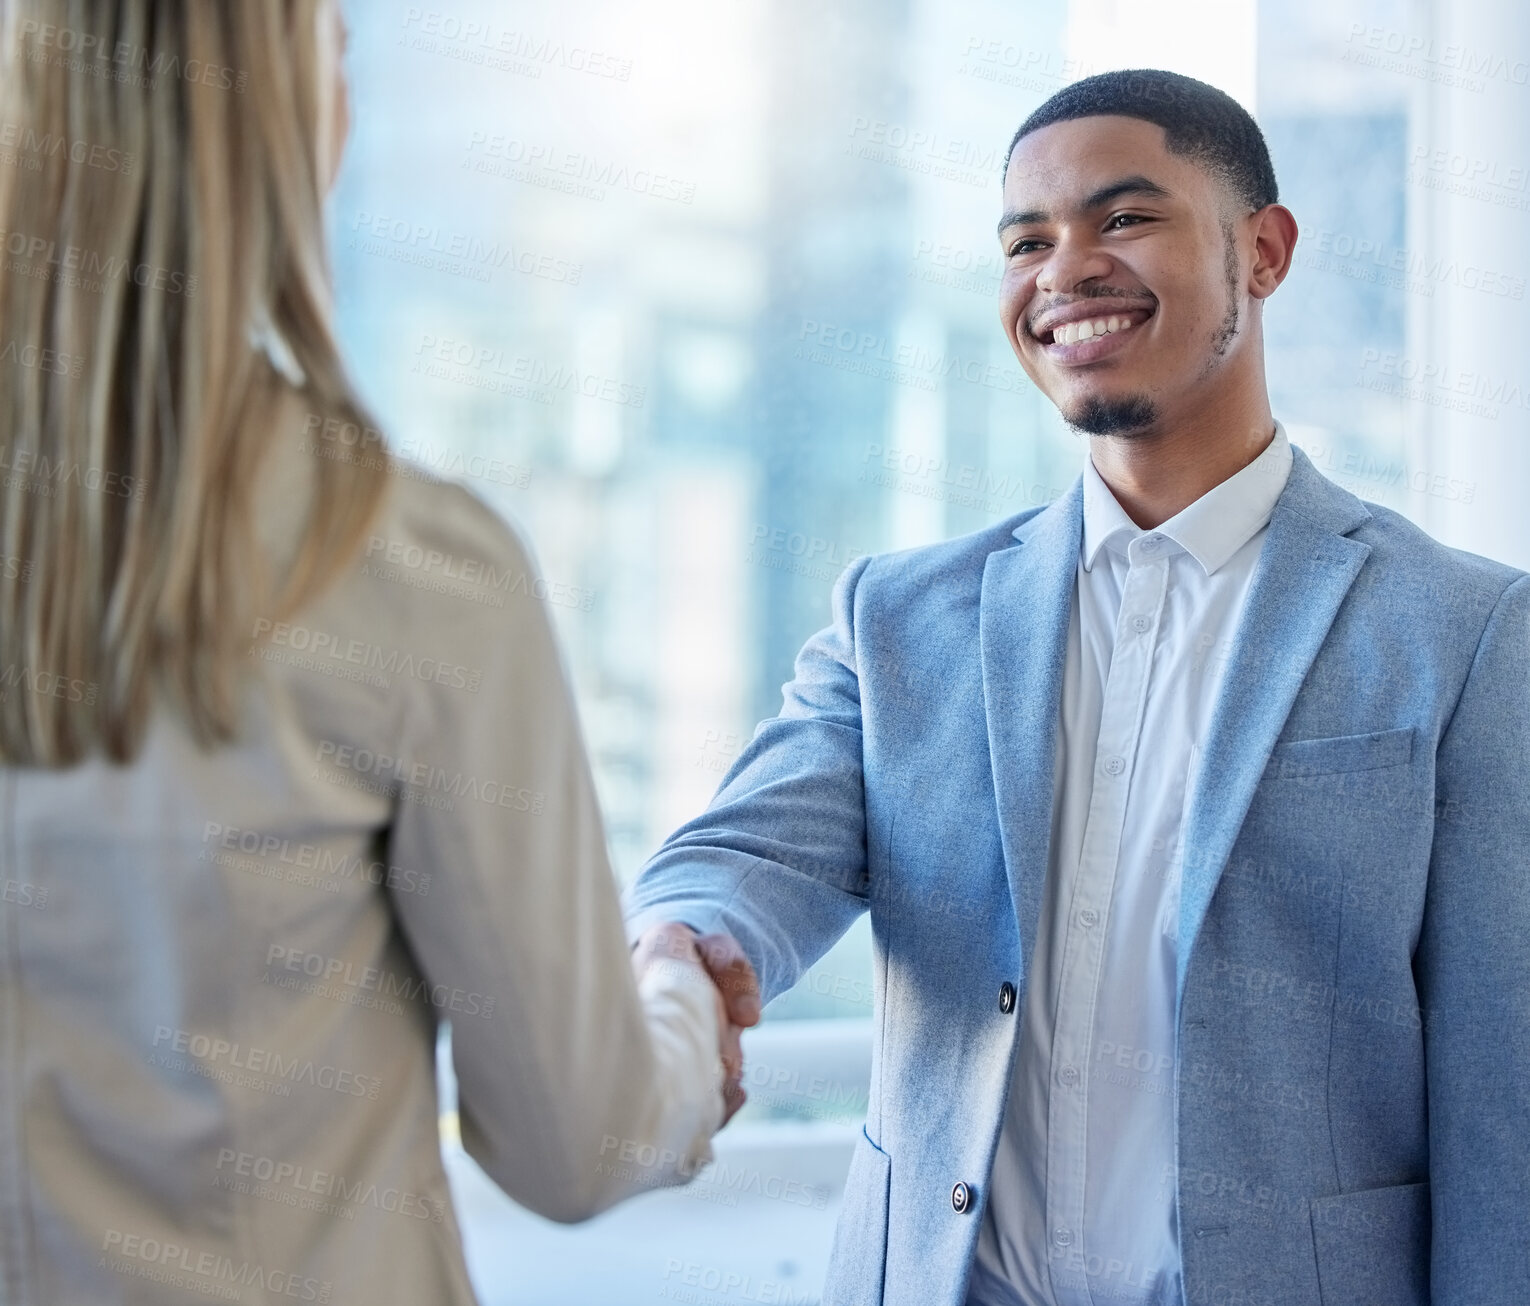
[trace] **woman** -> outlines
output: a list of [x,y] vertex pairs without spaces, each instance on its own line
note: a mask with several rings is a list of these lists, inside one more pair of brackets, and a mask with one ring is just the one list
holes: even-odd
[[[577,719],[525,550],[498,518],[462,489],[397,473],[346,381],[332,337],[320,208],[349,125],[333,0],[5,0],[0,223],[0,920],[0,1299],[12,1304],[202,1300],[466,1303],[472,1299],[439,1152],[433,1053],[438,1021],[451,1021],[463,1144],[510,1195],[553,1220],[580,1220],[629,1193],[695,1173],[724,1114],[720,1003],[683,930],[670,961],[632,976]],[[439,592],[416,560],[445,556],[482,581]]]

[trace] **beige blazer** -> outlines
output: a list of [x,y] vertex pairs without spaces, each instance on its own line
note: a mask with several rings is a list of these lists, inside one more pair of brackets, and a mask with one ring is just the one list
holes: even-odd
[[[203,755],[168,709],[156,715],[144,753],[127,769],[95,761],[67,773],[0,767],[0,1301],[12,1306],[212,1301],[449,1304],[473,1301],[440,1153],[434,1052],[440,1023],[450,1022],[464,1146],[513,1199],[554,1220],[581,1220],[633,1192],[682,1179],[707,1162],[723,1110],[713,990],[698,971],[660,966],[635,985],[585,750],[545,604],[570,593],[547,588],[517,536],[471,492],[418,475],[397,476],[365,550],[339,583],[292,624],[272,630],[251,671],[239,745]],[[301,521],[303,459],[358,452],[298,418],[279,440],[259,519],[278,553]],[[38,692],[24,675],[3,692]]]

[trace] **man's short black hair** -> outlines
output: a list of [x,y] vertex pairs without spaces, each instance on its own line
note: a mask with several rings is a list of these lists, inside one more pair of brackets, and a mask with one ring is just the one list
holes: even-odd
[[1005,161],[1006,173],[1016,145],[1027,135],[1052,124],[1091,116],[1118,115],[1143,120],[1164,127],[1170,153],[1191,158],[1221,180],[1252,212],[1278,201],[1277,183],[1265,139],[1254,119],[1235,99],[1211,85],[1183,75],[1153,68],[1106,72],[1070,84],[1049,98],[1027,118],[1013,137]]

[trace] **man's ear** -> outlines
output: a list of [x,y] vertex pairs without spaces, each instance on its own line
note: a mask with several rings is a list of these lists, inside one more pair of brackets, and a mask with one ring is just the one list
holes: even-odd
[[1270,204],[1250,215],[1247,220],[1253,228],[1254,248],[1254,261],[1248,280],[1248,292],[1262,301],[1272,295],[1290,271],[1299,232],[1294,215],[1282,204]]

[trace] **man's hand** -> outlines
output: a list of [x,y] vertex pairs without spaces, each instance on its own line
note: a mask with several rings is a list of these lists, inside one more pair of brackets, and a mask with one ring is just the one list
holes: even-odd
[[633,949],[632,962],[637,975],[660,957],[700,962],[716,985],[721,1042],[720,1053],[725,1072],[724,1097],[725,1106],[724,1125],[744,1105],[747,1095],[743,1087],[742,1029],[759,1023],[761,1011],[759,984],[753,968],[736,940],[725,932],[699,936],[691,927],[680,923],[664,923],[646,930]]

